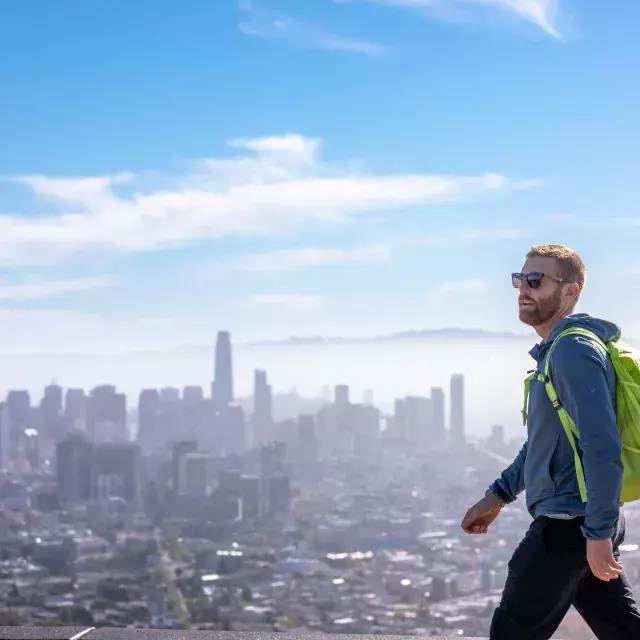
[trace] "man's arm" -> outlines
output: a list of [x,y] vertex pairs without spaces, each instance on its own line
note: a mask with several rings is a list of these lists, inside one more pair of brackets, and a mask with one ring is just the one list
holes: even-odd
[[516,501],[518,496],[524,489],[524,468],[528,445],[528,441],[525,442],[511,465],[505,469],[497,480],[491,485],[490,489],[496,493],[506,504]]
[[560,339],[552,354],[551,367],[552,381],[560,401],[577,426],[587,489],[586,516],[583,531],[586,538],[594,540],[610,539],[614,533],[615,522],[619,516],[619,507],[623,473],[621,456],[622,448],[621,438],[617,428],[616,416],[606,375],[608,354],[600,345],[588,338],[571,336]]
[[524,466],[527,448],[527,442],[525,442],[518,455],[514,461],[489,488],[496,495],[486,495],[466,512],[461,525],[465,532],[471,534],[486,534],[488,529],[499,514],[503,505],[515,501],[518,494],[524,489]]

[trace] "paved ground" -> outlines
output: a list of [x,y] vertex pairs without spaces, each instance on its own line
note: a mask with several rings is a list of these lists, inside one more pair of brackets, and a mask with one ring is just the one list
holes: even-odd
[[[100,629],[69,627],[47,628],[23,627],[0,627],[0,640],[304,640],[311,637],[304,634],[280,634],[186,631],[157,630],[147,629],[141,630],[108,628]],[[415,636],[410,637],[377,635],[373,636],[360,635],[343,636],[349,640],[417,640]],[[321,634],[313,634],[313,640],[334,640],[341,637]],[[466,640],[459,637],[444,638],[440,637],[429,640]]]

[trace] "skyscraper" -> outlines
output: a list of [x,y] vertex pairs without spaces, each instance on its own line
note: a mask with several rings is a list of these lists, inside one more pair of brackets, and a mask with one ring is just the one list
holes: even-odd
[[180,390],[176,388],[172,387],[165,387],[160,390],[160,399],[163,404],[168,404],[180,401]]
[[6,403],[0,403],[0,469],[5,470],[8,468],[10,458],[9,443],[9,427],[10,429],[8,409]]
[[71,430],[85,431],[86,427],[86,417],[87,399],[83,389],[67,389],[65,396],[65,404],[64,411],[67,428]]
[[267,382],[267,376],[265,371],[260,370],[256,370],[254,380],[254,393],[253,436],[256,443],[265,443],[271,438],[273,428],[271,387]]
[[224,455],[242,455],[246,450],[246,424],[244,412],[242,408],[235,404],[231,404],[222,410],[216,412],[216,430],[218,437],[218,452]]
[[55,384],[52,384],[45,387],[44,394],[41,405],[43,410],[49,413],[57,415],[62,414],[63,402],[63,388]]
[[56,448],[56,466],[58,497],[61,504],[84,502],[90,499],[92,495],[93,475],[93,447],[82,434],[72,434],[58,444]]
[[180,478],[181,460],[183,456],[190,453],[194,453],[198,451],[198,443],[194,441],[182,441],[174,444],[172,450],[172,485],[175,492],[178,493],[180,484]]
[[165,434],[159,434],[160,426],[160,395],[157,389],[145,389],[140,392],[138,407],[138,425],[137,440],[143,449],[149,449],[159,445],[162,441],[161,436]]
[[451,404],[450,409],[450,434],[451,442],[456,445],[464,444],[465,440],[464,409],[464,374],[455,374],[451,376],[450,399]]
[[344,406],[349,404],[349,387],[346,385],[336,385],[335,390],[334,396],[334,400],[335,404],[340,406]]
[[140,450],[137,444],[127,442],[98,444],[93,447],[92,465],[93,485],[93,498],[98,500],[119,497],[131,503],[138,504],[140,499]]
[[201,386],[186,386],[183,390],[183,401],[185,405],[191,407],[198,406],[204,399],[204,394]]
[[63,388],[57,385],[51,384],[45,388],[43,397],[40,404],[41,422],[41,429],[42,433],[53,440],[57,440],[63,436],[64,426],[65,426],[62,413],[63,405]]
[[[188,386],[183,389],[182,404],[182,416],[181,431],[187,438],[198,440],[203,426],[206,431],[206,412],[209,401],[205,401],[202,387],[198,386]],[[208,425],[210,430],[212,425]]]
[[209,493],[211,481],[213,465],[213,459],[210,453],[204,452],[194,452],[184,454],[181,458],[179,472],[178,495],[184,495],[206,497]]
[[129,437],[127,422],[126,395],[116,393],[116,388],[111,385],[103,385],[93,389],[90,394],[87,405],[87,432],[92,442],[127,441]]
[[298,430],[297,445],[295,453],[296,461],[300,466],[301,472],[313,471],[318,459],[318,443],[317,439],[315,419],[313,415],[303,414],[298,417]]
[[6,402],[9,419],[9,433],[11,442],[14,444],[18,442],[25,429],[30,426],[31,418],[31,410],[30,397],[28,391],[24,390],[13,390],[8,393]]
[[230,405],[233,400],[233,392],[232,359],[230,333],[227,331],[220,331],[217,336],[215,355],[215,370],[212,391],[212,396],[216,410],[223,409]]

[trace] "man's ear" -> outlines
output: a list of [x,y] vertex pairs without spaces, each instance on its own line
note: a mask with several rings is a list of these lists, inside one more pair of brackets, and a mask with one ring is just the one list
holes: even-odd
[[577,302],[581,292],[580,286],[576,283],[570,283],[567,288],[567,294],[571,301]]

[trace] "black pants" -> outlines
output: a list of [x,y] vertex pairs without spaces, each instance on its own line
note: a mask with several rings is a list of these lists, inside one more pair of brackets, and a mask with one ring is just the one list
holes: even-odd
[[[494,614],[490,634],[490,640],[549,640],[561,623],[571,605],[577,609],[599,640],[625,640],[640,639],[640,619],[626,575],[606,583],[592,574],[586,559],[586,542],[580,528],[585,518],[563,520],[539,517],[533,523],[511,558],[507,580],[501,601]],[[617,560],[625,532],[624,518],[621,514],[613,540],[614,554]]]

